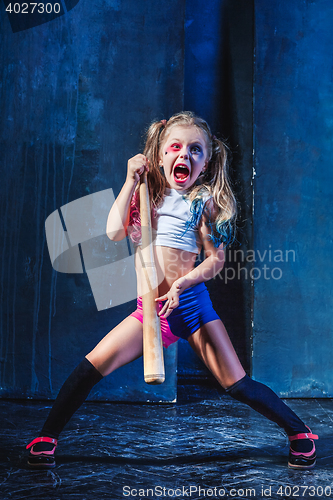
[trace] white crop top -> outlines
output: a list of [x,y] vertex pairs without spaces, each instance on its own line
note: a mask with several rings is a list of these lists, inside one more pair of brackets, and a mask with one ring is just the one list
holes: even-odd
[[[207,202],[213,197],[207,192],[201,193],[198,199],[194,200],[192,208],[192,202],[178,190],[169,188],[165,188],[165,192],[162,204],[158,208],[154,210],[155,213],[152,233],[154,245],[163,246],[184,250],[192,253],[199,254],[202,248],[202,242],[198,231],[203,211]],[[141,239],[140,216],[139,211],[135,204],[131,206],[130,223],[127,229],[127,233],[135,246],[142,244]],[[215,246],[219,246],[223,240],[224,234],[221,237],[211,234],[211,239]],[[213,226],[208,222],[207,226]]]
[[157,228],[156,237],[154,244],[158,246],[165,246],[185,250],[193,253],[200,254],[202,244],[198,231],[198,227],[188,227],[187,224],[191,218],[190,206],[191,204],[190,200],[184,199],[182,193],[175,189],[166,188],[163,202],[161,206],[157,208]]

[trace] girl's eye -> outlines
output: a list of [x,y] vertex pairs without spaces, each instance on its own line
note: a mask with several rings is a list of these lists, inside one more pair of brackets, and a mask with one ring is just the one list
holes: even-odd
[[176,149],[180,149],[180,145],[178,144],[174,144],[173,143],[172,148]]
[[201,153],[201,148],[197,146],[195,146],[192,148],[192,152],[196,154]]

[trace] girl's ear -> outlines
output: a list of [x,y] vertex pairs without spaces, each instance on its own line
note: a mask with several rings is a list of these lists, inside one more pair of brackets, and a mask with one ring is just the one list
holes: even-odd
[[161,147],[159,154],[159,166],[163,166],[163,150]]

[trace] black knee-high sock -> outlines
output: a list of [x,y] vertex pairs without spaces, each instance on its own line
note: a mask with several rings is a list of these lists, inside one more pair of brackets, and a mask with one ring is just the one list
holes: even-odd
[[[289,436],[301,433],[307,433],[308,429],[299,417],[267,386],[259,382],[252,380],[247,374],[245,376],[225,391],[235,399],[248,405],[255,410],[277,424],[284,429]],[[304,442],[302,439],[303,443],[293,440],[293,449],[295,444],[300,451],[310,451],[312,444],[311,442]]]
[[85,358],[84,358],[67,379],[60,390],[58,395],[51,409],[48,417],[39,436],[46,436],[58,439],[60,433],[73,414],[84,402],[94,385],[100,381],[103,377],[97,369]]

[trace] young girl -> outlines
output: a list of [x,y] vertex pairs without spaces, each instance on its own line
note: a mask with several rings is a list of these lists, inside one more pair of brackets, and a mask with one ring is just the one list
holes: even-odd
[[[137,246],[135,258],[138,286],[138,301],[136,310],[103,338],[99,343],[80,363],[63,385],[38,438],[34,439],[27,447],[30,451],[28,462],[33,467],[55,467],[54,453],[60,433],[73,414],[82,404],[95,384],[116,369],[141,356],[143,351],[142,306],[141,297],[144,285],[141,281],[139,200],[138,187],[141,174],[147,169],[152,208],[152,224],[155,231],[154,251],[159,285],[158,303],[163,342],[165,347],[181,338],[186,339],[230,396],[248,405],[283,428],[291,441],[288,466],[304,469],[314,467],[316,457],[314,442],[317,438],[290,408],[284,404],[272,390],[247,376],[242,367],[224,326],[214,310],[204,283],[221,271],[224,264],[224,247],[230,241],[236,213],[236,203],[228,181],[226,151],[222,142],[213,136],[207,123],[189,112],[175,114],[167,121],[154,122],[148,130],[145,151],[129,160],[126,181],[108,217],[107,235],[116,242],[129,235]],[[195,268],[195,260],[203,247],[206,258]]]

